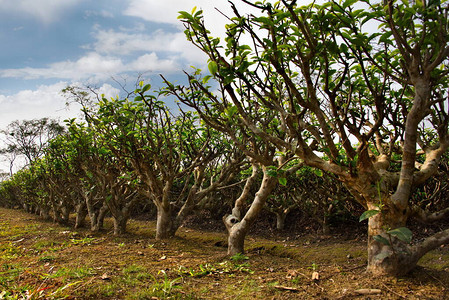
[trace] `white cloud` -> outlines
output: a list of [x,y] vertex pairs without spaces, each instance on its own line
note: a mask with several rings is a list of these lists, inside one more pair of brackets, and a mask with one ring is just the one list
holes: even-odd
[[[0,105],[2,108],[0,111],[0,129],[4,129],[9,123],[18,119],[22,120],[37,119],[45,117],[50,117],[60,119],[61,121],[67,118],[80,117],[80,106],[72,104],[68,107],[66,105],[67,99],[63,96],[61,92],[70,83],[63,81],[59,82],[51,85],[42,85],[34,90],[24,90],[20,91],[15,94],[6,96],[0,94]],[[106,98],[114,97],[119,94],[119,90],[108,84],[103,84],[98,90],[100,94],[105,94]],[[73,85],[83,85],[75,82]]]
[[91,52],[82,57],[76,61],[71,61],[69,60],[50,64],[47,68],[33,68],[29,67],[18,69],[8,69],[0,70],[0,77],[9,78],[17,78],[26,79],[55,78],[76,80],[80,80],[93,77],[100,79],[107,79],[110,75],[123,70],[123,64],[121,59],[112,57],[104,56]]
[[[231,22],[228,18],[234,17],[234,13],[228,0],[217,0],[213,1],[207,0],[167,0],[163,1],[157,0],[130,0],[128,7],[124,12],[125,15],[142,18],[147,21],[174,25],[179,30],[175,39],[170,39],[171,35],[154,35],[163,42],[159,44],[167,49],[180,49],[180,52],[186,51],[184,57],[191,57],[193,62],[200,63],[205,63],[207,57],[197,49],[191,50],[193,46],[187,41],[183,32],[184,28],[181,21],[177,19],[180,11],[184,11],[191,12],[194,7],[198,10],[202,9],[206,28],[210,31],[212,36],[220,38],[223,44],[226,36],[225,25]],[[261,11],[241,1],[233,1],[236,7],[242,15],[249,14],[261,15]],[[249,36],[243,36],[240,42],[252,45],[252,40]],[[276,0],[268,0],[268,2],[273,2]]]
[[94,52],[90,52],[76,61],[64,61],[51,64],[46,68],[32,68],[10,69],[0,70],[0,77],[9,78],[34,79],[47,79],[51,78],[68,79],[74,81],[88,81],[92,83],[97,83],[111,78],[109,77],[125,72],[138,72],[147,71],[169,73],[180,71],[181,69],[175,59],[160,59],[156,53],[152,52],[141,56],[125,64],[121,58],[110,56],[103,56]]
[[190,63],[204,63],[206,59],[205,55],[188,41],[183,32],[167,32],[163,30],[156,30],[149,34],[139,32],[129,33],[124,27],[121,31],[109,30],[103,30],[98,28],[94,34],[96,40],[91,47],[97,52],[108,55],[129,55],[135,52],[149,51],[156,52],[170,52],[178,57],[186,60]]
[[[158,0],[130,0],[127,8],[123,14],[141,18],[147,21],[174,25],[179,28],[183,28],[181,21],[177,19],[179,15],[179,11],[184,11],[191,12],[194,7],[198,10],[202,9],[206,27],[211,30],[213,35],[216,35],[223,32],[225,24],[230,22],[227,17],[233,17],[234,15],[232,8],[228,0],[217,0],[213,1],[209,0],[166,0],[162,1]],[[259,12],[258,10],[240,1],[233,1],[233,2],[242,15]],[[275,2],[275,0],[270,0],[267,2]]]
[[216,23],[215,25],[220,24],[224,25],[226,23],[225,18],[214,8],[216,8],[226,14],[230,14],[231,10],[229,2],[226,0],[218,0],[214,1],[206,0],[185,0],[181,1],[177,0],[167,0],[163,1],[157,0],[130,0],[129,6],[124,13],[131,16],[139,17],[145,20],[160,23],[167,23],[180,27],[182,26],[181,22],[177,19],[179,11],[186,11],[190,12],[195,7],[203,10],[207,21]]
[[13,1],[9,0],[0,0],[0,5],[4,11],[24,13],[32,16],[36,18],[45,23],[50,23],[60,18],[62,12],[70,8],[84,0],[39,0],[40,1],[32,0],[17,0]]
[[43,85],[34,90],[23,90],[15,94],[7,96],[3,95],[0,95],[0,104],[2,108],[0,111],[0,128],[4,128],[13,121],[19,119],[33,119],[45,117],[63,118],[74,117],[79,113],[76,111],[66,110],[65,104],[65,100],[61,94],[61,90],[67,86],[67,82],[59,82],[52,85]]
[[129,71],[133,71],[144,72],[148,71],[153,72],[162,72],[169,73],[174,72],[181,69],[180,68],[175,60],[171,59],[159,59],[156,53],[152,52],[153,53],[143,55],[139,57],[128,65]]

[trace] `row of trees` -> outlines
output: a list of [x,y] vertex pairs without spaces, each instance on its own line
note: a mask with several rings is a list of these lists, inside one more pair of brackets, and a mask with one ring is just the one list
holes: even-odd
[[[85,106],[86,124],[69,122],[68,133],[51,140],[44,157],[13,177],[34,176],[36,186],[28,185],[21,190],[37,197],[40,210],[51,207],[61,220],[65,220],[70,207],[76,207],[81,220],[83,215],[77,208],[85,205],[92,223],[99,224],[107,208],[114,218],[117,233],[123,232],[130,209],[140,196],[150,199],[157,207],[157,238],[172,237],[188,213],[214,199],[217,191],[234,184],[245,183],[229,214],[224,219],[229,235],[229,254],[243,252],[245,235],[268,200],[274,208],[286,198],[279,193],[271,197],[278,184],[284,185],[305,166],[330,175],[339,182],[334,189],[341,191],[344,186],[365,210],[361,219],[368,219],[368,270],[377,275],[407,273],[425,253],[449,241],[449,228],[417,243],[411,243],[411,233],[406,224],[412,220],[430,222],[442,220],[449,215],[449,208],[430,205],[434,200],[416,197],[416,192],[441,171],[441,161],[449,147],[448,124],[448,8],[445,1],[345,1],[299,6],[296,1],[252,2],[242,0],[259,12],[255,15],[243,15],[233,6],[234,15],[227,26],[224,44],[205,27],[201,11],[180,12],[188,39],[208,56],[209,75],[203,75],[200,69],[188,75],[188,86],[175,85],[164,79],[167,86],[159,93],[150,92],[150,85],[139,84],[134,94],[123,100],[99,98],[96,106]],[[173,96],[186,108],[173,115],[161,99]],[[87,95],[73,88],[66,90],[83,103]],[[258,191],[251,197],[254,184],[258,185]],[[440,211],[427,211],[435,207]]]

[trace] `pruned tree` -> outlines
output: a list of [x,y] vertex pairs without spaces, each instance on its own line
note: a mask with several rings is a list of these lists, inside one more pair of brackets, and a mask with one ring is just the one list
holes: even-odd
[[193,112],[180,110],[176,116],[167,107],[154,93],[150,93],[150,86],[142,83],[135,92],[132,99],[110,99],[102,98],[99,102],[97,107],[90,111],[86,111],[89,123],[101,135],[102,147],[113,155],[122,171],[131,174],[138,182],[137,186],[140,192],[153,202],[157,208],[156,239],[163,239],[172,237],[188,215],[215,189],[224,185],[237,173],[242,163],[242,155],[230,148],[230,143],[221,138],[221,134],[204,126]]
[[[246,235],[264,207],[267,200],[278,182],[283,182],[288,175],[294,172],[301,166],[297,164],[292,167],[288,167],[287,163],[298,158],[293,153],[284,148],[280,151],[276,151],[276,147],[268,140],[255,136],[243,121],[238,118],[238,108],[234,106],[232,101],[227,101],[225,91],[221,90],[222,94],[215,94],[210,91],[211,87],[207,84],[211,76],[199,79],[199,72],[189,76],[190,87],[176,86],[165,80],[167,93],[174,95],[185,104],[195,109],[207,125],[229,136],[234,146],[246,156],[251,165],[251,173],[245,180],[245,184],[239,196],[235,199],[231,214],[224,215],[223,220],[228,232],[228,254],[233,255],[244,252],[244,243]],[[262,107],[258,105],[247,105],[248,112],[257,116],[261,128],[267,133],[279,134],[288,139],[284,132],[279,130],[279,120],[270,108]],[[254,186],[258,186],[257,192],[253,193]],[[238,97],[235,93],[230,97]],[[243,90],[239,92],[246,93]]]
[[[447,59],[449,54],[448,35],[447,2],[436,3],[397,1],[346,1],[300,6],[294,1],[283,0],[274,4],[265,1],[253,3],[243,0],[258,11],[258,15],[243,15],[233,6],[234,15],[227,26],[225,43],[212,36],[204,24],[201,11],[181,12],[180,17],[185,25],[187,38],[209,56],[209,71],[219,85],[220,97],[213,96],[214,87],[207,83],[210,77],[189,76],[190,86],[182,97],[184,102],[195,107],[203,118],[214,118],[209,109],[209,99],[217,99],[214,114],[233,112],[233,119],[243,125],[253,137],[275,145],[279,150],[296,155],[307,165],[332,174],[348,188],[355,198],[367,211],[361,218],[368,218],[368,270],[377,275],[399,275],[410,271],[425,253],[449,241],[449,229],[431,236],[420,243],[410,245],[411,233],[406,227],[411,218],[424,218],[441,219],[445,211],[430,213],[410,204],[415,188],[424,183],[437,172],[440,159],[449,146],[448,125],[448,81]],[[279,123],[277,130],[266,130],[266,120],[258,113],[259,109],[270,109]],[[374,27],[380,27],[380,32],[370,30]]]

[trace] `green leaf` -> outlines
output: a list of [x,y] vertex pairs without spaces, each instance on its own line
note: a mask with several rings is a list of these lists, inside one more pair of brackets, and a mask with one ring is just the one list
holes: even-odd
[[374,238],[373,239],[376,241],[389,246],[390,244],[390,242],[385,238],[380,235],[376,235],[372,237]]
[[323,175],[323,174],[322,170],[318,169],[314,169],[314,172],[317,176],[322,177]]
[[281,185],[286,186],[287,182],[287,178],[283,177],[280,177],[278,180]]
[[204,85],[205,84],[210,80],[208,79],[212,78],[212,76],[208,75],[204,77],[202,81]]
[[405,227],[401,227],[388,231],[387,233],[396,237],[400,240],[406,243],[410,244],[412,239],[412,234],[411,230]]
[[177,12],[179,13],[179,16],[176,18],[181,19],[192,19],[191,15],[188,12],[182,11]]
[[214,61],[210,61],[208,65],[209,72],[213,75],[215,75],[216,74],[218,70],[218,66],[216,62]]
[[271,168],[267,170],[267,174],[271,177],[278,177],[278,173],[276,168]]
[[364,220],[368,219],[373,216],[378,214],[381,211],[377,210],[369,210],[365,211],[361,216],[360,215],[359,222],[365,221]]
[[143,93],[147,91],[151,88],[151,84],[148,84],[144,86],[141,91]]
[[353,5],[356,1],[357,3],[357,0],[346,0],[343,4],[343,8],[346,8]]

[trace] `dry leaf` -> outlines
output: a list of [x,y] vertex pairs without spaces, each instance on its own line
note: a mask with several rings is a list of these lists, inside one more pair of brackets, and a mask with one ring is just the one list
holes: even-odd
[[298,276],[298,272],[295,270],[288,270],[287,273],[286,278],[288,279],[292,279],[297,277]]
[[300,289],[292,287],[283,286],[275,285],[274,288],[284,290],[296,292],[300,291]]
[[381,290],[379,289],[360,289],[353,291],[358,294],[365,295],[376,294],[380,294],[381,292]]
[[319,273],[315,271],[312,273],[312,280],[319,280]]

